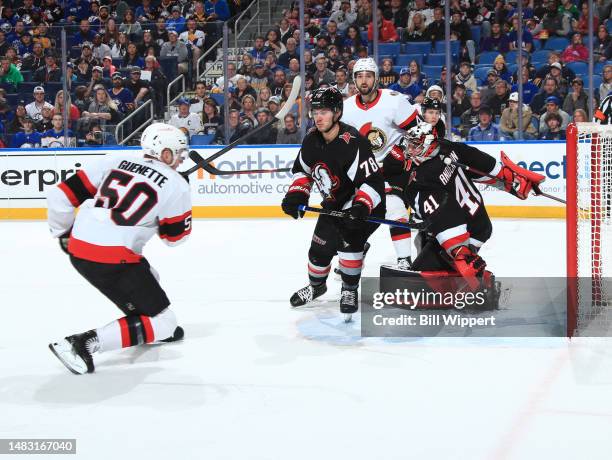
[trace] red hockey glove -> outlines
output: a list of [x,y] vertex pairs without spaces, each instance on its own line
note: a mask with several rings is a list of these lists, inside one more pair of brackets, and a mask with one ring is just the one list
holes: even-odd
[[295,219],[303,217],[305,211],[301,211],[297,208],[301,205],[308,205],[308,204],[312,182],[308,177],[300,177],[293,182],[283,200],[281,205],[283,212]]
[[507,155],[503,152],[501,152],[502,165],[503,165],[497,177],[505,183],[504,187],[506,191],[523,200],[527,198],[531,190],[545,180],[545,176],[522,168],[511,161]]
[[406,164],[405,151],[401,143],[393,146],[383,161],[383,169],[387,175],[391,175],[398,174],[402,173],[406,168]]
[[483,273],[487,263],[477,254],[471,250],[468,246],[460,246],[453,249],[450,254],[453,258],[453,260],[456,270],[465,278],[477,277]]

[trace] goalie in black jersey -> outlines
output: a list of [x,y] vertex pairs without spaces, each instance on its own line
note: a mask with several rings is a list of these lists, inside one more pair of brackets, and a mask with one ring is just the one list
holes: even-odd
[[[492,226],[481,195],[473,182],[483,182],[502,188],[521,199],[526,199],[533,187],[541,183],[546,177],[515,165],[502,151],[501,162],[476,148],[463,143],[453,142],[438,138],[429,123],[420,123],[405,134],[407,157],[405,167],[409,169],[409,183],[407,187],[407,198],[415,216],[427,223],[427,229],[420,232],[415,241],[418,253],[411,267],[412,271],[446,271],[463,276],[472,288],[481,284],[474,278],[492,275],[485,269],[486,263],[478,254],[480,248],[491,236]],[[496,178],[495,179],[472,172],[458,163]]]
[[349,316],[357,310],[358,298],[357,290],[362,270],[364,247],[369,236],[377,229],[378,225],[362,220],[370,215],[383,218],[385,214],[384,180],[371,149],[370,142],[353,127],[339,121],[343,108],[342,94],[335,88],[331,87],[314,91],[311,100],[311,115],[316,126],[305,137],[293,168],[293,181],[282,203],[282,211],[296,219],[304,215],[299,206],[308,204],[311,187],[315,183],[323,198],[322,207],[329,210],[344,211],[351,216],[345,220],[327,215],[319,215],[308,255],[308,272],[310,284],[294,293],[290,300],[291,306],[301,306],[326,292],[326,281],[329,274],[333,257],[338,253],[342,280],[340,311]]

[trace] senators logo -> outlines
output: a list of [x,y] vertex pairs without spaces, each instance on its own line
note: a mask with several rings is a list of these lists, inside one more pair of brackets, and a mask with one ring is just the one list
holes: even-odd
[[384,132],[380,129],[376,127],[372,126],[372,122],[364,124],[358,132],[367,138],[371,145],[373,153],[375,154],[379,152],[384,148],[387,143],[387,138]]
[[337,176],[333,175],[327,165],[323,163],[316,163],[313,168],[312,177],[325,200],[335,201],[335,197],[333,195],[340,185],[340,181]]

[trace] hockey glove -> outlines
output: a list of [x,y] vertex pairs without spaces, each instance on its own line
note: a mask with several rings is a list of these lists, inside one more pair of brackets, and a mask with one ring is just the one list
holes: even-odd
[[370,215],[370,209],[364,204],[360,202],[355,202],[353,206],[346,211],[349,216],[345,220],[345,224],[347,228],[351,229],[355,229],[359,228],[365,224],[364,219]]
[[59,236],[58,239],[61,250],[65,253],[69,255],[70,255],[68,248],[69,241],[72,228],[65,233]]
[[305,211],[301,211],[297,208],[301,205],[308,205],[309,196],[303,193],[299,192],[288,192],[285,196],[282,202],[281,206],[284,213],[296,219],[303,217]]
[[393,175],[402,173],[406,169],[406,165],[405,150],[401,143],[399,143],[393,146],[383,161],[383,169],[386,175]]
[[504,189],[513,195],[523,200],[527,198],[532,189],[538,190],[539,184],[545,180],[545,176],[525,169],[513,163],[505,153],[501,151],[502,167],[496,178],[504,182]]
[[487,263],[476,253],[471,250],[468,246],[460,246],[453,249],[451,253],[455,267],[462,276],[467,278],[479,276],[483,273]]

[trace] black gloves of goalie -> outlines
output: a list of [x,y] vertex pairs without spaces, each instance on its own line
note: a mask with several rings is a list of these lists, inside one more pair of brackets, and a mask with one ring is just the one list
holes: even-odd
[[296,219],[303,217],[304,211],[299,211],[299,206],[302,205],[307,206],[308,204],[309,196],[304,193],[298,192],[288,192],[285,196],[282,202],[281,206],[284,213]]

